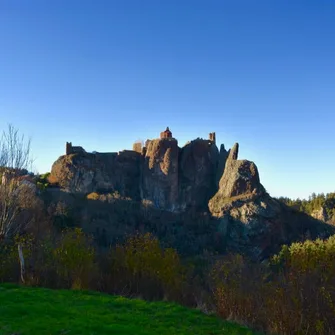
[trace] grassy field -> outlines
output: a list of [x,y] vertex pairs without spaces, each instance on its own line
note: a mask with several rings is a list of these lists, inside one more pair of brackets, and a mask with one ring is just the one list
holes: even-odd
[[213,316],[207,316],[196,310],[188,309],[175,304],[160,302],[151,303],[140,300],[134,300],[92,292],[42,289],[38,288],[20,287],[8,284],[0,285],[0,335],[43,335],[54,334],[63,335],[84,334],[145,335],[172,335],[176,334],[181,335],[201,335],[232,335],[257,334],[245,328],[219,319]]

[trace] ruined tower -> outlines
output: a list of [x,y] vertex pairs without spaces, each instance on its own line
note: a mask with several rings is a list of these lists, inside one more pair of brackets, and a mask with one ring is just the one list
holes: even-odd
[[209,140],[215,143],[213,144],[216,144],[216,136],[215,132],[211,132],[210,134],[209,132]]
[[72,142],[66,142],[66,155],[68,155],[72,153]]
[[160,137],[161,139],[166,138],[172,138],[172,133],[169,128],[168,126],[166,129],[166,130],[160,133]]
[[66,142],[66,155],[68,155],[76,153],[85,153],[86,151],[80,146],[72,146],[72,142]]

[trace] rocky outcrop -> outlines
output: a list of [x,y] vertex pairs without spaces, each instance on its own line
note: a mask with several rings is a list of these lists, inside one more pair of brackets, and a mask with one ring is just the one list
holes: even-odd
[[73,193],[110,192],[118,191],[122,196],[129,197],[135,200],[150,200],[156,208],[174,211],[184,210],[191,207],[200,210],[207,210],[209,200],[217,190],[218,163],[224,168],[227,153],[224,149],[219,153],[215,144],[212,140],[197,139],[190,142],[180,150],[177,140],[171,137],[164,137],[160,139],[147,140],[145,146],[141,150],[131,151],[124,151],[117,153],[92,153],[80,152],[62,156],[53,164],[50,179],[52,183],[56,183],[63,189]]
[[230,150],[228,152],[225,148],[224,144],[221,144],[220,148],[218,165],[216,175],[216,181],[217,187],[219,186],[219,182],[224,172],[226,164],[226,162],[229,156]]
[[209,202],[210,211],[214,214],[220,211],[222,205],[235,199],[251,198],[257,195],[259,195],[265,192],[264,187],[261,185],[257,167],[253,162],[246,160],[238,160],[238,152],[239,146],[237,142],[230,151],[229,155],[225,164],[225,167],[223,175],[219,183],[219,190]]
[[255,259],[262,259],[279,250],[281,245],[306,238],[327,237],[334,232],[334,228],[310,217],[306,214],[295,211],[268,195],[260,182],[257,166],[253,162],[245,160],[238,160],[238,144],[235,144],[229,153],[222,178],[220,179],[218,192],[209,200],[209,209],[211,213],[218,221],[218,229],[228,250],[246,254]]
[[147,199],[152,201],[156,208],[175,210],[178,208],[178,161],[179,149],[177,140],[173,138],[163,138],[161,139],[147,141],[147,148],[144,161],[142,177],[142,184],[141,195],[142,199]]
[[180,152],[179,163],[179,201],[180,207],[184,209],[190,207],[200,209],[207,209],[209,200],[215,193],[217,189],[216,180],[217,168],[219,157],[219,153],[215,143],[209,140],[197,139],[190,142],[183,147]]
[[80,153],[62,156],[53,164],[50,177],[53,183],[57,183],[60,187],[72,193],[111,192],[117,191],[124,196],[139,199],[140,169],[141,155],[133,151],[123,151],[118,153],[100,154]]
[[326,209],[323,207],[319,208],[321,209],[315,210],[313,211],[311,215],[313,217],[318,220],[322,221],[327,222],[329,218],[328,219],[328,215]]
[[256,260],[264,259],[280,250],[281,245],[285,244],[289,244],[295,241],[302,241],[306,239],[326,238],[335,233],[334,227],[314,219],[306,214],[293,209],[266,194],[245,199],[228,202],[221,207],[221,213],[217,215],[218,223],[218,230],[222,235],[227,250],[234,252],[243,253]]

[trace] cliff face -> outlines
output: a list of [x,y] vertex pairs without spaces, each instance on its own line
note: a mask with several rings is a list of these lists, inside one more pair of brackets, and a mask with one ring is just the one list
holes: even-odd
[[253,162],[246,160],[238,160],[238,152],[239,146],[237,142],[230,151],[226,161],[223,175],[219,182],[219,187],[217,192],[209,202],[209,209],[214,214],[220,213],[222,205],[235,199],[249,198],[255,195],[265,193],[264,187],[261,185],[257,167]]
[[219,153],[217,147],[212,141],[200,139],[197,139],[185,145],[180,151],[179,164],[179,204],[181,208],[193,207],[200,209],[207,209],[208,205],[208,201],[215,193],[217,188],[216,183],[217,165],[218,167]]
[[147,142],[147,149],[144,161],[143,167],[142,190],[141,194],[142,198],[150,200],[154,203],[155,207],[163,209],[174,210],[178,207],[178,156],[179,152],[178,143],[174,138],[164,138],[162,139],[152,140]]

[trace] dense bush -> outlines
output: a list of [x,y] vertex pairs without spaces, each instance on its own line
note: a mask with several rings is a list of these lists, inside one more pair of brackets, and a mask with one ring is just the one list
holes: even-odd
[[91,287],[91,283],[94,278],[94,274],[96,273],[95,260],[95,252],[90,240],[78,227],[74,229],[68,229],[64,231],[59,239],[56,243],[55,249],[53,251],[53,258],[55,263],[56,271],[60,279],[64,281],[64,286],[76,289],[87,289]]
[[290,246],[284,246],[279,254],[273,257],[269,266],[252,264],[239,255],[226,257],[215,265],[212,274],[214,300],[216,304],[217,313],[223,317],[239,321],[260,329],[269,333],[282,334],[335,334],[335,235],[325,241],[319,240],[300,243],[294,243]]
[[257,264],[253,264],[240,255],[229,255],[218,261],[213,267],[210,277],[212,290],[217,314],[226,319],[229,319],[261,328],[265,327],[264,321],[265,315],[264,307],[263,284],[264,278],[263,267]]
[[171,248],[163,248],[156,237],[148,233],[142,235],[138,235],[131,237],[122,245],[118,245],[110,251],[105,265],[103,289],[115,293],[121,293],[129,295],[141,296],[147,299],[167,299],[180,301],[186,293],[186,282],[187,270],[182,264],[177,252]]
[[[18,258],[18,244],[21,243],[24,257],[27,261],[31,257],[33,248],[33,237],[28,234],[24,236],[17,236],[12,240],[8,240],[0,245],[0,282],[11,281],[17,281],[20,276],[20,266]],[[25,265],[29,267],[29,262]]]
[[335,334],[335,273],[335,235],[326,240],[307,241],[303,243],[294,243],[289,246],[284,246],[279,254],[273,258],[272,262],[276,272],[277,284],[276,290],[273,294],[273,304],[268,308],[272,315],[276,315],[280,316],[290,311],[290,317],[283,320],[277,317],[276,325],[274,330],[283,333],[288,333],[293,331],[305,334]]
[[90,285],[96,272],[94,248],[91,246],[90,241],[79,228],[71,230],[66,230],[57,238],[47,235],[40,239],[36,239],[31,235],[27,234],[22,236],[17,236],[14,240],[2,245],[1,249],[0,268],[0,281],[7,281],[18,282],[20,279],[20,272],[17,246],[20,243],[22,247],[25,264],[25,282],[29,285],[40,285],[55,288],[72,288],[85,289],[94,287]]

